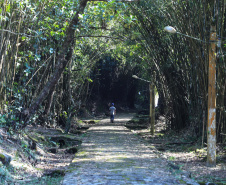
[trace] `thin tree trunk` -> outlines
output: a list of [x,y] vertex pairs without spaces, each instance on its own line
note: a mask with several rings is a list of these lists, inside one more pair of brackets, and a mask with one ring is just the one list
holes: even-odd
[[56,85],[54,86],[53,87],[50,91],[48,97],[47,95],[48,99],[48,102],[45,108],[44,114],[48,116],[48,115],[50,111],[51,105],[52,107],[53,98],[55,93],[55,89]]

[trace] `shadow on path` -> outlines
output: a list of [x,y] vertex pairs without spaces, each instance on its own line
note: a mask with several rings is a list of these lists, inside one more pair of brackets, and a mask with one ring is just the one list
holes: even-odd
[[148,184],[159,185],[182,184],[197,184],[192,180],[180,175],[178,176],[171,174],[166,162],[155,153],[156,149],[149,146],[139,137],[131,132],[125,127],[123,125],[132,118],[133,114],[118,114],[114,123],[110,123],[110,119],[104,119],[97,125],[91,127],[87,132],[83,139],[82,147],[76,155],[65,176],[63,181],[63,185],[107,185]]

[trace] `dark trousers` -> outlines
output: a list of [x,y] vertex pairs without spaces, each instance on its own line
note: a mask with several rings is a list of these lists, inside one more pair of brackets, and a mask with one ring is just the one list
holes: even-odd
[[114,119],[114,115],[110,115],[110,120],[113,121]]

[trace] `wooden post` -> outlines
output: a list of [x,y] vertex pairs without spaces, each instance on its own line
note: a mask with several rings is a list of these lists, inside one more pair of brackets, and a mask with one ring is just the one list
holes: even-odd
[[155,129],[154,130],[155,124],[155,95],[154,84],[150,85],[152,86],[152,110],[151,114],[152,112],[151,119],[151,135],[154,135]]
[[155,75],[156,77],[155,72],[152,80],[153,81],[149,83],[150,99],[150,108],[149,123],[151,128],[150,133],[151,131],[151,135],[154,135],[155,129],[154,131],[155,123],[155,88],[154,90],[155,85],[154,87]]
[[153,124],[153,116],[152,118],[153,114],[153,87],[152,83],[149,83],[149,87],[150,101],[150,108],[149,112],[150,110],[149,117],[149,123],[151,128],[150,132],[151,130],[151,135],[154,135],[154,128],[152,122]]
[[216,39],[217,41],[216,34],[216,26],[211,26],[210,35],[210,39],[209,58],[209,76],[208,81],[209,79],[208,86],[208,116],[207,135],[207,166],[212,167],[216,166]]

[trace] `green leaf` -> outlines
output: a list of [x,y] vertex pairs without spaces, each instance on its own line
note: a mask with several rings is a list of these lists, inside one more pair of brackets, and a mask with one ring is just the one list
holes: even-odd
[[52,36],[56,33],[53,31],[50,32],[51,36]]
[[6,12],[10,12],[10,5],[9,3],[6,7]]
[[89,78],[86,79],[90,82],[93,82],[93,80]]
[[24,37],[23,35],[21,38],[22,41],[25,41],[26,39],[25,35]]
[[54,25],[55,28],[59,28],[59,25],[55,24]]
[[6,123],[6,121],[4,117],[2,115],[0,118],[0,123]]

